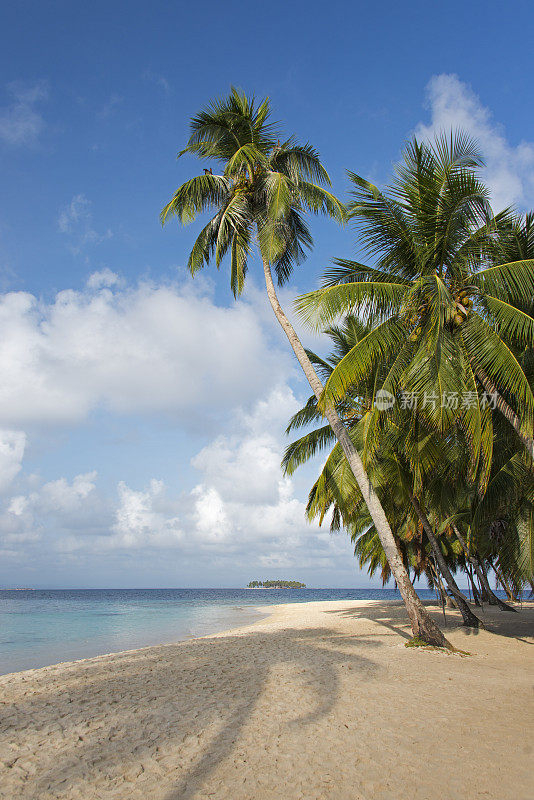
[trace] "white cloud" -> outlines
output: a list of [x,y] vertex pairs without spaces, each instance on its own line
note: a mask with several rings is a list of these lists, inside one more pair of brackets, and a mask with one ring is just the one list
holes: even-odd
[[9,145],[16,146],[31,145],[35,144],[44,127],[44,122],[40,113],[36,110],[36,106],[47,99],[48,93],[45,83],[41,81],[29,87],[17,82],[9,84],[7,88],[13,99],[12,103],[0,110],[0,140]]
[[104,268],[91,274],[88,279],[86,284],[88,289],[92,290],[96,290],[104,288],[108,288],[123,284],[119,276],[108,268]]
[[40,491],[30,495],[29,500],[33,507],[41,513],[64,514],[78,511],[95,489],[96,471],[75,476],[70,484],[64,477],[44,484]]
[[26,436],[24,432],[11,430],[0,430],[0,492],[5,491],[22,468],[22,462],[26,445]]
[[[66,531],[86,524],[93,511],[93,497],[97,472],[76,475],[70,484],[64,477],[42,484],[38,489],[27,494],[19,494],[6,498],[3,509],[0,513],[0,548],[15,547],[28,542],[38,542],[52,525],[54,535],[65,535]],[[50,550],[50,542],[46,543],[45,552]]]
[[[299,404],[288,386],[274,388],[265,400],[259,400],[250,414],[236,414],[234,435],[219,437],[196,456],[191,463],[202,473],[202,481],[192,493],[195,503],[195,530],[201,542],[207,535],[213,543],[221,542],[233,558],[245,564],[250,559],[262,567],[299,567],[329,563],[332,567],[339,552],[345,553],[345,543],[331,537],[328,531],[306,521],[304,502],[298,497],[294,480],[282,476],[280,464],[286,442],[283,431],[290,415],[296,411]],[[306,481],[314,474],[316,466],[312,465],[306,473]]]
[[183,536],[178,517],[166,517],[164,508],[161,504],[164,494],[164,485],[162,481],[152,480],[146,491],[135,491],[131,489],[122,481],[119,485],[119,505],[115,514],[116,519],[113,528],[113,535],[105,542],[105,546],[112,548],[145,548],[152,546],[166,547],[178,544]]
[[201,474],[201,481],[189,494],[170,500],[166,498],[164,484],[154,480],[145,491],[136,492],[121,484],[120,489],[120,503],[113,535],[106,546],[124,549],[171,545],[186,554],[194,553],[197,563],[216,557],[222,562],[245,565],[250,561],[264,567],[313,565],[318,561],[323,566],[334,563],[333,559],[344,547],[316,524],[308,525],[305,515],[305,504],[296,496],[293,481],[282,476],[280,466],[284,444],[280,420],[297,408],[297,401],[288,387],[274,389],[265,401],[259,401],[251,414],[236,412],[233,435],[219,437],[200,452],[191,462]]
[[269,331],[255,305],[242,301],[229,308],[218,307],[201,288],[156,285],[144,283],[134,288],[111,287],[92,291],[95,286],[114,284],[113,273],[102,271],[89,279],[89,288],[83,291],[62,291],[48,304],[27,293],[12,292],[0,296],[0,367],[3,378],[0,387],[0,425],[11,428],[46,423],[68,424],[80,422],[95,408],[104,407],[118,413],[164,413],[197,424],[204,414],[221,415],[240,403],[247,405],[265,392],[266,388],[285,379],[293,369],[288,354],[273,347]]
[[112,231],[108,229],[103,233],[98,233],[93,226],[93,217],[91,209],[91,202],[82,192],[73,197],[69,204],[60,212],[57,222],[59,231],[68,236],[71,242],[70,250],[74,255],[78,255],[88,246],[95,246],[113,237]]
[[208,542],[224,542],[231,534],[230,522],[225,509],[225,502],[217,490],[212,486],[207,487],[200,485],[193,490],[192,495],[195,499],[193,518],[196,537]]
[[489,109],[482,104],[479,98],[470,87],[453,74],[440,74],[432,78],[427,87],[428,98],[431,115],[431,120],[429,124],[422,123],[417,126],[416,133],[420,138],[431,138],[437,133],[460,127],[478,141],[487,166],[484,171],[484,177],[492,192],[492,204],[496,211],[513,204],[524,210],[534,206],[534,142],[521,141],[514,145],[506,138],[504,127],[495,122]]
[[89,207],[90,203],[83,194],[78,194],[72,198],[70,204],[63,209],[58,218],[58,227],[61,233],[70,233],[82,220],[86,220],[90,215]]
[[[351,545],[344,536],[332,537],[327,529],[306,522],[304,501],[299,498],[295,481],[281,476],[280,463],[284,447],[283,426],[298,404],[288,386],[278,386],[248,413],[237,408],[227,436],[220,436],[202,449],[192,461],[200,476],[192,491],[170,492],[163,480],[153,479],[140,490],[120,481],[110,496],[105,487],[99,487],[96,471],[40,483],[36,477],[17,477],[10,493],[7,488],[0,512],[0,551],[5,563],[46,564],[51,558],[55,569],[70,569],[74,563],[83,571],[86,563],[103,564],[122,573],[125,565],[138,564],[145,566],[164,563],[168,572],[180,576],[174,580],[201,583],[210,569],[218,582],[236,573],[274,577],[276,570],[308,571],[347,571],[352,562]],[[32,491],[16,491],[25,481],[33,486]],[[304,474],[309,487],[315,467]]]
[[[210,573],[215,583],[238,571],[271,576],[274,569],[332,569],[347,562],[348,542],[306,522],[304,498],[314,476],[314,466],[295,479],[283,478],[280,463],[286,443],[283,430],[299,404],[287,382],[294,374],[294,365],[262,294],[253,290],[248,298],[227,308],[216,306],[205,283],[125,286],[111,270],[93,274],[82,291],[62,291],[46,303],[25,292],[0,295],[0,366],[3,376],[0,393],[0,471],[4,460],[3,500],[0,504],[0,548],[5,564],[17,564],[31,573],[32,565],[48,564],[48,573],[77,567],[81,576],[89,563],[99,584],[102,566],[124,576],[124,565],[155,565],[174,582],[202,583]],[[167,416],[206,436],[212,427],[224,425],[224,435],[214,436],[190,461],[198,476],[192,488],[171,489],[166,475],[149,480],[140,472],[140,486],[118,474],[104,483],[94,471],[46,481],[21,469],[26,440],[21,427],[40,435],[52,425],[77,425],[98,407],[123,414]]]
[[266,400],[260,399],[251,414],[243,413],[239,421],[241,434],[233,437],[220,436],[202,450],[192,461],[192,465],[203,473],[208,484],[229,501],[235,501],[245,505],[276,502],[279,496],[281,479],[279,443],[284,429],[290,417],[298,408],[298,403],[289,387],[274,387]]

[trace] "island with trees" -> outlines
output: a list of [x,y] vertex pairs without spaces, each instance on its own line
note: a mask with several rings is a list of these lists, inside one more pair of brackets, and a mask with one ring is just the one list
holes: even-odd
[[268,580],[266,581],[251,581],[246,588],[259,589],[275,589],[286,588],[295,589],[306,588],[306,584],[298,581],[276,580]]

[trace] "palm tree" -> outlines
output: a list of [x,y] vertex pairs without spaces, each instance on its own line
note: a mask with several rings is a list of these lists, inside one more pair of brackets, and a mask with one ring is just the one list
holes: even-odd
[[[498,242],[499,247],[495,255],[496,263],[503,261],[513,262],[521,260],[534,260],[534,212],[530,212],[523,217],[512,217],[507,225],[500,226]],[[525,432],[522,427],[521,420],[485,374],[479,376],[487,392],[494,395],[497,407],[512,426],[521,440],[530,457],[534,459],[534,440],[531,432]],[[534,351],[530,348],[515,347],[514,352],[532,386],[534,379]],[[530,296],[525,302],[520,302],[519,307],[525,314],[532,318],[534,313],[534,297]]]
[[[433,145],[412,141],[405,149],[403,162],[396,168],[396,177],[386,193],[354,173],[349,173],[354,189],[348,210],[359,231],[361,243],[376,263],[375,267],[340,258],[327,273],[323,288],[300,297],[297,306],[303,318],[320,327],[331,323],[339,314],[352,312],[371,324],[371,330],[338,364],[327,381],[321,407],[343,400],[350,388],[373,372],[375,363],[393,357],[391,367],[378,388],[384,389],[399,400],[409,394],[419,405],[418,412],[433,429],[443,433],[458,424],[465,430],[471,451],[471,478],[479,467],[488,470],[492,431],[481,386],[505,414],[533,455],[534,398],[519,355],[534,346],[534,318],[523,309],[534,295],[534,260],[512,255],[513,261],[506,260],[512,248],[503,248],[503,234],[513,228],[513,216],[507,210],[494,217],[488,202],[488,192],[476,173],[482,163],[475,144],[462,134],[439,137]],[[370,444],[385,416],[376,407],[367,430]]]
[[[294,137],[281,142],[271,121],[268,99],[258,104],[233,88],[228,98],[213,101],[191,120],[189,141],[183,151],[218,163],[222,169],[221,174],[213,174],[212,168],[183,184],[161,212],[162,224],[172,215],[184,224],[192,221],[199,214],[211,208],[217,211],[197,237],[189,258],[188,266],[193,275],[214,257],[218,267],[226,253],[230,254],[232,290],[236,296],[242,292],[248,263],[254,244],[258,248],[263,267],[267,294],[274,313],[286,336],[317,399],[323,395],[323,386],[296,333],[279,303],[272,274],[273,266],[279,286],[288,279],[294,265],[299,263],[313,242],[302,212],[323,213],[342,222],[345,216],[345,208],[325,187],[331,183],[316,151],[308,144],[298,144]],[[342,448],[374,521],[409,615],[413,633],[426,642],[441,646],[448,645],[442,633],[429,616],[412,586],[381,503],[365,472],[360,456],[332,404],[326,404],[324,413]]]
[[[509,596],[519,596],[526,584],[534,582],[534,473],[530,456],[508,427],[496,424],[492,468],[486,492],[480,497],[474,495],[461,507],[455,521],[460,531],[456,535],[463,537],[468,550],[474,553],[483,572],[486,573],[486,565],[493,569]],[[487,577],[481,581],[487,590]]]
[[[402,533],[420,527],[429,543],[437,569],[444,579],[460,610],[466,627],[480,627],[481,623],[471,610],[465,597],[457,585],[433,525],[419,498],[415,496],[415,484],[421,494],[431,475],[435,479],[437,470],[448,483],[458,470],[466,472],[461,440],[456,441],[450,437],[443,443],[435,432],[424,431],[420,425],[414,425],[408,412],[399,409],[395,415],[387,415],[388,425],[381,433],[376,452],[366,467],[390,519],[394,521],[399,548],[405,551],[405,541],[413,538],[411,534],[402,537]],[[326,510],[334,508],[333,527],[339,528],[341,518],[353,537],[375,528],[363,504],[360,490],[346,473],[346,461],[338,445],[334,447],[312,491],[308,507],[309,517],[319,516],[322,524]],[[386,363],[380,362],[368,381],[362,382],[336,407],[357,447],[362,446],[373,397],[373,391],[380,374],[388,371],[392,357]],[[334,353],[326,361],[309,352],[310,358],[327,379],[340,361],[367,333],[368,329],[349,315],[342,326],[335,326],[326,331],[335,344]],[[289,474],[333,439],[329,428],[321,427],[307,433],[288,447],[283,460],[284,471]],[[314,397],[291,420],[287,432],[320,420],[320,412]]]

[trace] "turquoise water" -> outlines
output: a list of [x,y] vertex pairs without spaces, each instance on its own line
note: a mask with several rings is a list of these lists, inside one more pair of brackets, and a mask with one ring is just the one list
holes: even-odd
[[[168,643],[213,633],[253,622],[263,616],[255,607],[282,603],[318,600],[379,599],[399,599],[399,593],[389,589],[306,589],[294,590],[198,589],[154,589],[150,590],[72,590],[0,591],[0,674],[44,666],[56,663],[163,643]],[[432,593],[425,589],[417,591],[424,597],[433,597]]]

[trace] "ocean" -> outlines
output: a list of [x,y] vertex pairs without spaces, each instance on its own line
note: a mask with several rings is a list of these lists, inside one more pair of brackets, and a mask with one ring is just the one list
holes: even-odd
[[[391,589],[279,589],[259,590],[237,589],[88,589],[84,590],[0,590],[0,674],[41,667],[57,663],[158,644],[174,642],[221,631],[254,622],[264,616],[257,608],[279,603],[303,602],[317,600],[401,599],[398,591]],[[428,589],[417,589],[422,598],[435,596]]]

